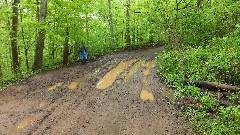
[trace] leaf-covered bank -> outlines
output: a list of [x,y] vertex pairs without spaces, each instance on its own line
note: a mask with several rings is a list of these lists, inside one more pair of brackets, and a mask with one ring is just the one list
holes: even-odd
[[193,116],[193,122],[197,131],[206,134],[239,134],[240,128],[240,91],[233,93],[229,93],[218,91],[213,91],[206,89],[196,87],[194,84],[190,83],[186,85],[183,83],[186,78],[193,81],[198,80],[202,80],[212,82],[217,82],[220,84],[226,84],[240,86],[240,28],[238,24],[236,29],[233,33],[226,35],[222,38],[214,38],[210,40],[208,45],[195,47],[175,47],[175,49],[167,49],[161,54],[157,58],[159,68],[158,73],[165,78],[168,84],[176,88],[175,96],[180,100],[186,100],[187,98],[193,100],[184,105],[188,106],[188,111],[191,111],[190,115]]
[[177,0],[175,6],[176,11],[174,18],[170,11],[165,15],[171,14],[169,18],[169,22],[175,24],[167,30],[171,31],[169,39],[169,45],[165,51],[157,57],[158,65],[159,66],[158,73],[166,80],[167,84],[176,88],[175,97],[177,98],[176,103],[182,107],[187,108],[187,115],[190,115],[198,133],[209,134],[239,134],[240,128],[240,109],[239,104],[240,96],[239,92],[229,92],[225,90],[213,90],[197,86],[195,82],[214,82],[214,84],[225,84],[229,86],[234,85],[239,88],[240,82],[240,32],[239,21],[240,17],[239,6],[240,1],[232,0],[227,1],[225,0],[217,1],[213,0],[209,1],[199,0],[195,1],[196,7],[194,8],[190,0],[185,3],[180,0]]

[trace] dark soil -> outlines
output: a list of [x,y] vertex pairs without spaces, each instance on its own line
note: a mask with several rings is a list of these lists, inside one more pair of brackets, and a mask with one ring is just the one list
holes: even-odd
[[[147,63],[153,60],[157,53],[161,52],[162,47],[126,52],[122,52],[105,56],[98,60],[83,65],[79,62],[60,69],[45,72],[29,78],[25,79],[18,84],[8,87],[0,93],[0,135],[7,135],[19,134],[26,135],[31,134],[40,135],[44,134],[59,135],[64,134],[69,135],[73,134],[86,135],[152,135],[161,135],[192,134],[191,127],[187,120],[179,116],[179,111],[174,106],[167,102],[165,96],[172,97],[170,90],[168,91],[160,81],[159,77],[156,73],[156,67],[149,68],[149,74],[146,74],[147,64],[137,67],[133,70],[134,65],[140,61]],[[116,66],[122,61],[126,61],[136,59],[134,63],[129,66],[119,75],[111,86],[105,89],[97,89],[96,86],[101,78],[109,71]],[[149,92],[152,97],[150,99],[149,95],[142,96],[142,90]],[[129,72],[133,72],[127,81],[125,78]]]

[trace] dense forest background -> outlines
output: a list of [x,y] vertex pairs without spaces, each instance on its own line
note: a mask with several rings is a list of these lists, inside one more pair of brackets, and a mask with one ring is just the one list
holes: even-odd
[[210,92],[203,92],[198,88],[190,84],[184,87],[181,82],[185,79],[210,81],[215,82],[238,86],[240,85],[240,0],[97,0],[99,1],[90,0],[0,0],[0,6],[0,81],[2,86],[14,80],[31,75],[40,71],[51,69],[74,62],[78,59],[79,47],[84,44],[88,49],[88,53],[92,59],[104,54],[128,48],[138,48],[148,46],[168,44],[168,46],[164,52],[157,57],[159,68],[158,72],[166,81],[170,85],[176,88],[178,91],[175,96],[179,97],[190,96],[196,101],[198,110],[194,110],[196,126],[199,132],[210,134],[238,134],[240,130],[239,127],[240,112],[239,99],[239,91],[229,96],[230,104],[223,106],[219,105],[220,102]]
[[34,70],[42,69],[42,70],[51,68],[75,61],[78,57],[78,48],[82,45],[87,46],[90,55],[97,54],[104,54],[120,48],[131,46],[142,45],[149,42],[154,43],[166,40],[167,36],[165,31],[166,27],[164,22],[166,18],[160,18],[161,9],[160,5],[171,4],[171,3],[147,1],[122,1],[102,0],[98,1],[88,0],[75,1],[63,0],[52,1],[42,0],[18,0],[12,1],[2,0],[0,4],[1,8],[1,21],[0,25],[1,37],[1,63],[1,80],[5,81],[13,79],[17,77],[24,76],[30,73]]
[[199,45],[207,42],[214,37],[222,37],[226,34],[235,30],[239,19],[239,2],[235,0],[217,0],[156,0],[152,1],[148,0],[101,0],[97,1],[89,0],[74,1],[68,0],[59,0],[53,1],[41,0],[1,0],[0,5],[1,15],[0,30],[1,34],[0,47],[1,52],[0,69],[0,77],[2,82],[26,75],[31,74],[33,70],[43,69],[48,69],[75,61],[78,57],[78,49],[80,45],[87,45],[90,54],[104,54],[120,48],[128,46],[139,46],[149,44],[169,43],[169,41],[173,41],[175,46],[182,45]]

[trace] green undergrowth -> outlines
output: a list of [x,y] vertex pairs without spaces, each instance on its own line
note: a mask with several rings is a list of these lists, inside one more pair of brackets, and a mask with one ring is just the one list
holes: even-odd
[[240,134],[240,103],[239,99],[240,95],[240,92],[233,93],[229,93],[226,98],[228,103],[227,105],[221,105],[221,99],[217,95],[221,94],[221,91],[214,92],[196,87],[192,82],[187,85],[183,83],[185,79],[193,80],[199,80],[231,85],[240,86],[240,27],[237,25],[238,29],[233,33],[229,34],[224,37],[220,38],[214,38],[208,42],[209,44],[202,46],[175,47],[171,47],[171,49],[165,49],[165,51],[157,57],[158,65],[158,73],[166,80],[167,84],[171,86],[176,88],[175,97],[176,95],[177,100],[182,100],[189,98],[193,100],[190,106],[185,104],[187,109],[190,113],[193,119],[193,124],[195,127],[197,133],[210,134]]

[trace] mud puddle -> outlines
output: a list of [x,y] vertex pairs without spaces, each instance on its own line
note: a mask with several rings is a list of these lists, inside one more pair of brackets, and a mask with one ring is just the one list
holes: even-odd
[[142,90],[140,94],[140,98],[144,101],[151,100],[149,101],[154,101],[155,99],[153,93],[146,90]]
[[125,69],[130,66],[136,61],[138,60],[134,59],[132,60],[127,61],[123,62],[121,62],[117,65],[118,66],[112,69],[107,73],[106,74],[98,83],[96,87],[96,88],[101,89],[105,89],[112,85],[115,81],[118,75],[122,73],[124,70]]
[[56,83],[56,84],[52,86],[47,89],[49,91],[55,90],[63,84],[63,82],[58,82],[60,83]]
[[28,116],[26,117],[25,117],[17,122],[14,127],[13,130],[14,133],[19,132],[32,125],[33,125],[34,122],[36,122],[37,118],[33,116]]

